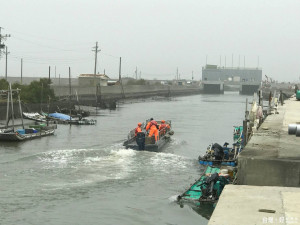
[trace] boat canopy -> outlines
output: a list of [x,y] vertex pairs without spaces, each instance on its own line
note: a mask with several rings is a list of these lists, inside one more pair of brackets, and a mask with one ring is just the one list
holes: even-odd
[[48,115],[51,117],[52,117],[63,120],[71,120],[71,117],[68,115],[60,113],[52,113]]

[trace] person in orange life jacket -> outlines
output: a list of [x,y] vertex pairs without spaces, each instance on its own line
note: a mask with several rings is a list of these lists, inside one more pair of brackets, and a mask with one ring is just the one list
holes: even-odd
[[141,127],[142,123],[138,123],[138,125],[135,129],[135,136],[137,136],[137,133],[142,132],[142,128]]
[[158,141],[159,137],[158,136],[159,134],[157,126],[157,122],[151,118],[146,127],[146,131],[148,131],[150,128],[150,131],[148,137],[152,137],[153,133],[155,136],[155,141]]
[[160,126],[159,124],[159,129],[161,132],[161,129],[164,134],[166,133],[166,129],[169,129],[170,127],[170,125],[165,123],[167,122],[163,120],[162,119]]
[[[145,127],[146,131],[148,131],[150,127],[151,122],[153,119],[154,118],[150,118],[150,119],[146,126]],[[147,130],[147,128],[148,128],[148,129]]]

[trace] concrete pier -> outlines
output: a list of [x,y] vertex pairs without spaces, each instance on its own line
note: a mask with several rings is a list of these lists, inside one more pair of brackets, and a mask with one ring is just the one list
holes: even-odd
[[282,224],[300,224],[300,142],[300,138],[293,134],[288,135],[288,125],[293,124],[300,123],[300,102],[293,97],[285,101],[283,105],[278,107],[278,114],[273,114],[268,116],[257,131],[255,131],[250,140],[239,156],[238,159],[238,166],[237,183],[240,185],[227,185],[223,191],[211,218],[208,225],[225,225]]
[[258,186],[236,185],[226,185],[223,191],[211,218],[208,225],[242,225],[275,224],[300,224],[300,190],[299,188]]
[[300,137],[296,137],[296,135],[288,135],[288,125],[291,124],[300,123],[300,101],[297,101],[294,97],[285,101],[283,106],[278,107],[278,114],[273,114],[268,116],[258,130],[253,132],[254,133],[250,140],[238,158],[238,170],[237,183],[243,185],[275,186],[300,187]]

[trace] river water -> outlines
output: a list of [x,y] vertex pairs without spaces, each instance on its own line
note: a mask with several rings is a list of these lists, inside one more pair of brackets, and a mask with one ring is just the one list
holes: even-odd
[[[0,224],[97,224],[123,224],[128,225],[153,224],[208,224],[204,211],[212,209],[194,209],[189,206],[181,207],[174,202],[176,196],[185,191],[191,183],[198,179],[203,168],[198,164],[197,159],[199,155],[204,153],[208,145],[214,142],[222,144],[226,141],[232,144],[232,133],[234,125],[241,125],[244,115],[246,97],[234,92],[225,92],[225,95],[199,95],[133,103],[120,104],[115,111],[101,110],[99,116],[91,117],[98,120],[96,126],[80,126],[58,125],[55,135],[20,143],[0,143]],[[135,128],[138,122],[142,122],[151,117],[157,120],[172,120],[172,127],[175,133],[170,143],[159,153],[123,149],[122,143],[127,136],[129,130]]]

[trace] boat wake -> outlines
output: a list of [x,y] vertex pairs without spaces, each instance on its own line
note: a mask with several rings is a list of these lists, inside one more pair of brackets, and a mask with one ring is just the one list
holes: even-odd
[[[67,178],[63,180],[59,179],[59,182],[54,185],[63,187],[68,186],[79,186],[109,180],[116,180],[125,179],[129,177],[131,173],[135,170],[134,163],[136,152],[132,150],[127,150],[117,145],[109,146],[103,149],[71,149],[59,150],[41,153],[38,158],[43,170],[51,172],[58,178],[62,175]],[[50,181],[46,186],[53,186]]]

